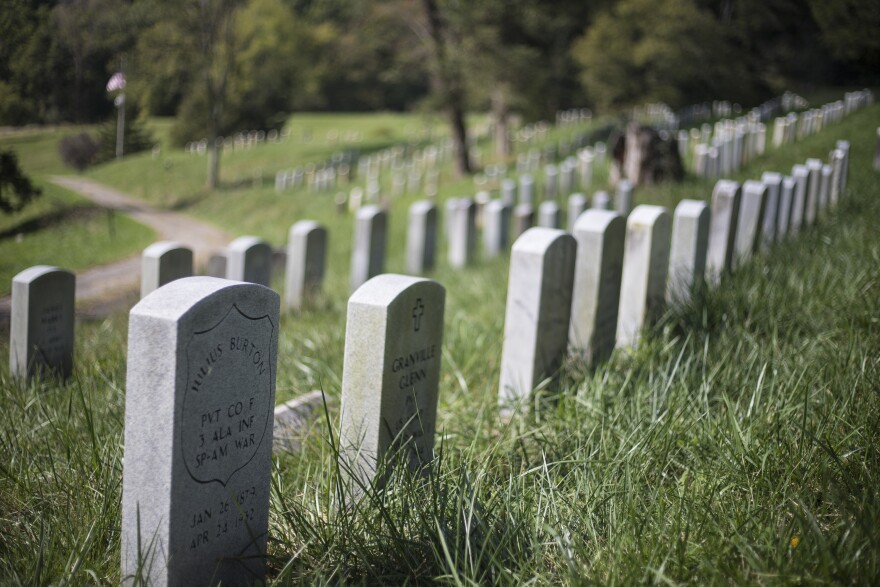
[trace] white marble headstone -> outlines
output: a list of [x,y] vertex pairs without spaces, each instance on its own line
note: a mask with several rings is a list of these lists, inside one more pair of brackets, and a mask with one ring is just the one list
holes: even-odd
[[269,286],[271,282],[271,263],[272,251],[269,244],[256,236],[242,236],[231,242],[227,249],[226,278],[230,280],[249,282]]
[[154,290],[174,280],[185,277],[193,276],[193,250],[178,243],[167,241],[160,241],[149,246],[142,252],[141,297],[145,296]]
[[327,229],[315,221],[307,220],[297,222],[291,226],[289,233],[285,274],[285,306],[289,309],[300,309],[307,300],[315,298],[320,292],[324,276],[327,246]]
[[674,211],[670,251],[669,270],[666,295],[668,303],[686,303],[690,300],[693,289],[701,283],[704,277],[709,234],[710,209],[704,201],[686,199],[679,202]]

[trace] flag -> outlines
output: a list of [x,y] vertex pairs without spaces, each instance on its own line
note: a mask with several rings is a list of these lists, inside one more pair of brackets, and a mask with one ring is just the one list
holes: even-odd
[[110,79],[107,84],[107,92],[119,91],[124,90],[126,86],[126,81],[123,73],[117,71]]

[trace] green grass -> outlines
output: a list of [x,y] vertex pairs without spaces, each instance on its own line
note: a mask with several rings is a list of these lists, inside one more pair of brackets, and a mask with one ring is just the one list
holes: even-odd
[[[270,575],[275,584],[611,584],[781,584],[876,583],[880,572],[880,448],[880,246],[875,220],[880,216],[880,184],[870,166],[880,108],[878,104],[796,145],[770,154],[747,169],[750,178],[769,168],[785,170],[808,156],[824,157],[838,137],[852,140],[849,198],[815,228],[755,259],[690,306],[669,313],[635,353],[618,355],[592,372],[575,363],[567,366],[552,403],[503,425],[495,410],[507,272],[504,258],[455,271],[442,262],[434,275],[447,289],[436,462],[426,478],[395,472],[385,492],[371,494],[357,507],[340,506],[334,440],[337,425],[347,288],[346,244],[334,250],[325,297],[317,306],[282,318],[278,358],[278,400],[320,386],[331,400],[327,422],[320,423],[298,453],[276,458],[270,518]],[[0,583],[118,583],[126,315],[77,324],[77,367],[70,385],[12,383],[5,363],[0,368],[0,444]],[[679,189],[656,189],[655,200],[670,205],[683,197],[709,198],[711,182],[692,180]],[[402,243],[401,214],[393,213],[391,243]],[[400,247],[392,247],[391,269],[400,270]],[[290,225],[266,214],[264,224]],[[636,198],[648,202],[651,192],[641,190]]]
[[10,216],[0,216],[0,296],[11,292],[11,280],[14,275],[30,266],[42,264],[58,266],[75,271],[110,262],[137,253],[155,240],[155,232],[125,215],[100,209],[88,200],[56,185],[43,181],[37,181],[44,194],[22,211]]

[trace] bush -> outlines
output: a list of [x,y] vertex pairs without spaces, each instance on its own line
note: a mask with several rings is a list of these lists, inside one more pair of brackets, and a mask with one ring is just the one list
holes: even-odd
[[62,139],[59,144],[59,151],[62,161],[66,164],[81,172],[96,161],[96,157],[100,147],[99,143],[87,133],[80,133],[80,134],[69,136]]

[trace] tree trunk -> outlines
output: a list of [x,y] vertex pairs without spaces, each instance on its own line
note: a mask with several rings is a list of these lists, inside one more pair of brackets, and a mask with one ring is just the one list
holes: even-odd
[[209,139],[208,152],[208,162],[207,185],[207,189],[214,190],[219,186],[220,151],[216,144],[216,137],[212,140]]
[[491,108],[495,124],[495,131],[494,138],[496,155],[501,158],[507,158],[510,154],[510,145],[508,137],[509,110],[507,104],[506,93],[506,89],[500,86],[496,86],[491,95]]
[[435,0],[422,0],[428,27],[432,51],[435,61],[434,85],[446,111],[452,132],[454,169],[458,177],[472,172],[467,141],[467,131],[465,123],[464,90],[460,73],[451,62],[447,50],[443,20]]

